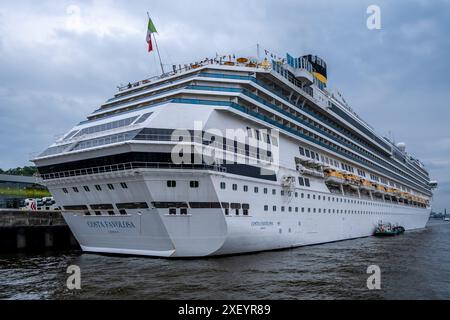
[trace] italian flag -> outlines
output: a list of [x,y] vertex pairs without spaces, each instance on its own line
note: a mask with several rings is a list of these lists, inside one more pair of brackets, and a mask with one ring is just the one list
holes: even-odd
[[157,31],[150,17],[149,16],[148,28],[147,32],[147,36],[146,40],[148,44],[148,52],[150,52],[153,50],[152,37],[151,39],[152,33],[157,33]]

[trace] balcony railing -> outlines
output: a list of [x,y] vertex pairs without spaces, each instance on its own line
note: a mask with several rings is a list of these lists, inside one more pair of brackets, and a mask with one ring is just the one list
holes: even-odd
[[137,169],[185,169],[208,170],[222,172],[226,172],[226,168],[221,166],[216,165],[198,164],[179,164],[156,162],[129,162],[125,163],[110,165],[87,168],[72,170],[51,173],[45,174],[41,174],[40,177],[44,180],[49,180],[67,178],[79,176],[98,174],[113,172],[130,170]]

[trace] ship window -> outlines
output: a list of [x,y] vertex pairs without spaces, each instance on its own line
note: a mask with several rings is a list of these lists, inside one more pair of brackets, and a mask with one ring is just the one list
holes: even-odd
[[109,184],[107,185],[110,190],[114,190],[114,188],[113,184]]
[[187,215],[188,214],[187,210],[189,209],[185,208],[180,208],[180,214],[183,215]]
[[235,209],[235,215],[238,216],[239,216],[239,209]]
[[64,193],[68,194],[68,190],[65,188],[62,189]]
[[312,150],[311,152],[311,158],[314,159],[315,159],[315,154]]
[[273,211],[276,212],[277,211],[277,207],[275,206],[273,206]]
[[95,126],[90,127],[82,129],[79,133],[74,136],[74,137],[83,136],[81,135],[91,134],[103,131],[109,130],[126,126],[130,125],[133,122],[139,117],[135,116],[133,117],[116,121]]
[[288,207],[288,211],[291,212],[292,212],[292,207]]
[[225,182],[221,182],[220,184],[220,188],[224,190],[225,188],[226,190],[226,183]]
[[265,205],[264,207],[264,211],[268,211],[268,205]]
[[309,178],[305,178],[304,181],[305,179],[305,185],[306,187],[310,187],[310,183]]
[[257,193],[259,192],[259,188],[258,187],[254,187],[254,192]]
[[248,211],[250,210],[246,209],[243,209],[243,214],[244,216],[248,216],[249,211],[248,213]]
[[311,211],[311,208],[308,208],[308,213],[312,212]]
[[79,192],[78,188],[77,187],[73,187],[73,191],[77,193]]
[[176,208],[169,208],[169,215],[176,215]]
[[244,192],[248,192],[248,187],[249,186],[245,185],[244,184],[243,189]]
[[310,153],[308,149],[305,149],[305,153],[306,157],[310,158],[308,157],[310,157]]
[[230,206],[231,209],[239,209],[241,208],[241,204],[239,203],[231,203]]
[[170,188],[175,188],[176,186],[176,181],[170,180],[168,181],[167,182],[167,187]]
[[284,196],[284,190],[281,190],[280,194],[282,195],[280,196]]
[[225,215],[228,216],[229,214],[229,208],[225,208],[224,211],[225,209]]
[[307,194],[307,199],[310,199],[310,194]]
[[298,213],[299,209],[298,211],[298,207],[295,207],[295,212]]
[[268,189],[266,188],[264,188],[264,194],[267,194],[268,193]]
[[100,216],[101,216],[101,212],[99,211],[95,211],[95,215]]
[[119,213],[122,215],[127,215],[127,214],[126,210],[122,209],[118,211],[120,212]]
[[120,184],[123,189],[127,189],[128,187],[126,183],[120,183]]
[[305,213],[305,208],[303,206],[301,209],[302,214],[304,211]]
[[111,215],[115,215],[114,211],[108,211],[108,214]]
[[101,191],[102,189],[100,185],[95,185],[95,187],[97,191]]
[[90,205],[91,209],[94,210],[109,210],[113,209],[113,205],[111,204],[94,204]]
[[90,190],[88,186],[85,186],[83,187],[86,192],[90,192]]
[[301,193],[301,198],[304,198],[304,193]]
[[276,195],[276,190],[274,189],[272,189],[272,194],[275,195]]
[[298,192],[295,192],[295,198],[298,198]]
[[316,198],[316,195],[313,195],[313,200],[317,199]]
[[199,181],[190,181],[190,187],[193,188],[198,188],[199,186]]
[[148,209],[148,204],[145,202],[135,202],[133,203],[117,203],[116,205],[118,209]]
[[300,155],[304,156],[305,154],[304,148],[303,147],[299,147],[299,149]]
[[285,211],[285,207],[283,205],[281,208],[282,213],[283,212]]
[[237,184],[233,184],[232,187],[233,191],[237,191]]
[[141,116],[134,124],[139,124],[147,120],[150,116],[151,114],[152,116],[152,112],[148,113],[147,113]]
[[298,177],[299,183],[300,186],[304,186],[304,179],[302,177]]

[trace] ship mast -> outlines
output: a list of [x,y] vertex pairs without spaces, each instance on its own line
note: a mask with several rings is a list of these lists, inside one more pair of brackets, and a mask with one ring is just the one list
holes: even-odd
[[[160,54],[159,48],[157,42],[156,37],[154,34],[153,36],[159,59],[160,65],[162,71],[162,75],[164,75],[165,71],[164,72],[164,68]],[[149,21],[151,19],[148,11],[147,13]]]

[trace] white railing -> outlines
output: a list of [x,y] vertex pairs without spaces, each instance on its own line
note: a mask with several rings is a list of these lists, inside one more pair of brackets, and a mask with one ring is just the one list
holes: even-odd
[[202,61],[188,64],[178,65],[178,67],[174,65],[175,69],[173,71],[162,74],[163,75],[155,76],[139,81],[126,84],[128,85],[121,85],[117,87],[120,92],[133,89],[150,83],[161,79],[169,77],[202,67],[208,65],[233,65],[245,67],[260,68],[267,70],[268,66],[263,66],[259,61],[256,63],[250,63],[250,61],[245,63],[241,63],[237,62],[235,57],[226,56],[225,58],[221,57],[217,58],[209,58]]
[[158,162],[129,162],[125,163],[110,165],[64,171],[45,174],[41,174],[40,177],[44,180],[49,180],[96,174],[100,174],[105,173],[138,169],[196,169],[209,170],[221,172],[226,172],[226,168],[217,165],[197,164],[178,164]]

